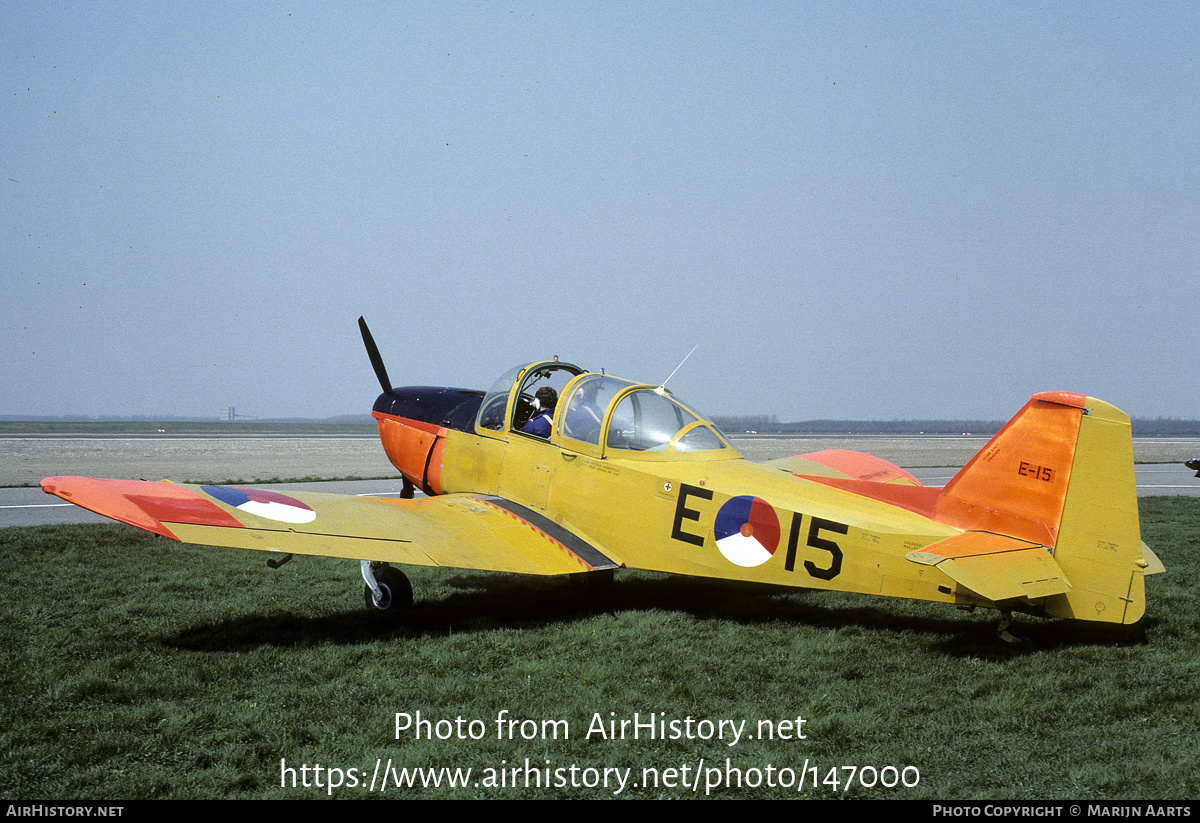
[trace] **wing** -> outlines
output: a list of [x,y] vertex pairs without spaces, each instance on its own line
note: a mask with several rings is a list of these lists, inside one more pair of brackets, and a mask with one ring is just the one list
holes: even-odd
[[920,481],[912,474],[889,462],[870,454],[848,450],[833,449],[762,462],[763,465],[793,474],[812,477],[823,477],[920,486]]
[[297,492],[281,492],[225,486],[192,486],[158,482],[56,477],[41,481],[45,491],[94,512],[182,542],[288,553],[319,555],[404,564],[553,575],[617,568],[618,564],[583,539],[535,512],[502,498],[459,494],[411,500]]

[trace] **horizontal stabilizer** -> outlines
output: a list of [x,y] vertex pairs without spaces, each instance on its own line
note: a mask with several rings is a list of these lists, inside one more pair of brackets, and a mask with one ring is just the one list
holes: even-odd
[[1141,546],[1143,557],[1143,561],[1146,565],[1142,572],[1145,575],[1150,575],[1164,573],[1166,570],[1164,565],[1154,552],[1142,541]]
[[997,602],[1018,598],[1039,598],[1068,592],[1072,588],[1061,569],[1045,547],[1025,541],[985,532],[966,532],[905,555],[908,559],[920,564],[934,566],[961,585],[989,601]]

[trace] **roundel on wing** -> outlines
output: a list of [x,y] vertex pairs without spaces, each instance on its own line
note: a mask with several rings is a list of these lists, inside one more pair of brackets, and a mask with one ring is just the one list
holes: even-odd
[[740,496],[729,499],[718,511],[714,525],[714,534],[717,546],[726,559],[739,566],[750,567],[761,565],[772,557],[779,544],[780,530],[778,518],[772,506],[760,498],[749,496]]
[[296,499],[280,493],[258,489],[245,489],[223,486],[206,486],[200,487],[203,491],[221,502],[245,512],[280,522],[299,524],[312,522],[317,514],[307,505]]

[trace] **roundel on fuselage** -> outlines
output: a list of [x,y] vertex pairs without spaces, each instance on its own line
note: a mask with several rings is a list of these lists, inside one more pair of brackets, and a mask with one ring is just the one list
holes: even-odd
[[742,567],[753,567],[761,565],[770,559],[779,545],[780,531],[779,520],[772,506],[760,498],[749,496],[738,496],[732,498],[722,505],[716,516],[714,524],[714,535],[717,546],[727,560]]

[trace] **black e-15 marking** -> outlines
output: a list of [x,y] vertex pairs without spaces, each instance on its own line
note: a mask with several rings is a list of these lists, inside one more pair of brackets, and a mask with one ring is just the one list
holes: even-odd
[[1023,461],[1020,461],[1018,469],[1018,474],[1022,476],[1029,477],[1046,482],[1050,482],[1053,477],[1053,469],[1048,467],[1041,466]]
[[[836,542],[819,536],[819,531],[829,531],[844,535],[848,533],[847,525],[821,518],[811,517],[809,524],[807,546],[830,553],[831,560],[828,568],[819,568],[811,561],[805,560],[803,565],[810,576],[824,580],[831,580],[839,574],[841,570],[843,556],[842,551]],[[803,517],[802,513],[793,513],[785,565],[786,571],[794,571],[797,545]]]
[[[830,554],[829,566],[823,568],[810,560],[804,560],[803,567],[811,577],[828,581],[840,574],[844,554],[836,541],[820,535],[821,531],[844,535],[848,534],[848,525],[822,518],[809,517],[807,546]],[[672,538],[696,546],[704,546],[705,536],[684,531],[683,520],[700,521],[701,510],[688,507],[688,497],[711,501],[714,495],[712,490],[681,483],[672,528]],[[805,515],[793,511],[784,568],[790,572],[795,571],[797,549]]]
[[703,546],[705,537],[682,531],[682,523],[684,519],[699,521],[700,517],[700,510],[686,508],[686,498],[692,496],[712,501],[713,491],[688,484],[681,484],[673,523],[672,538],[697,546]]

